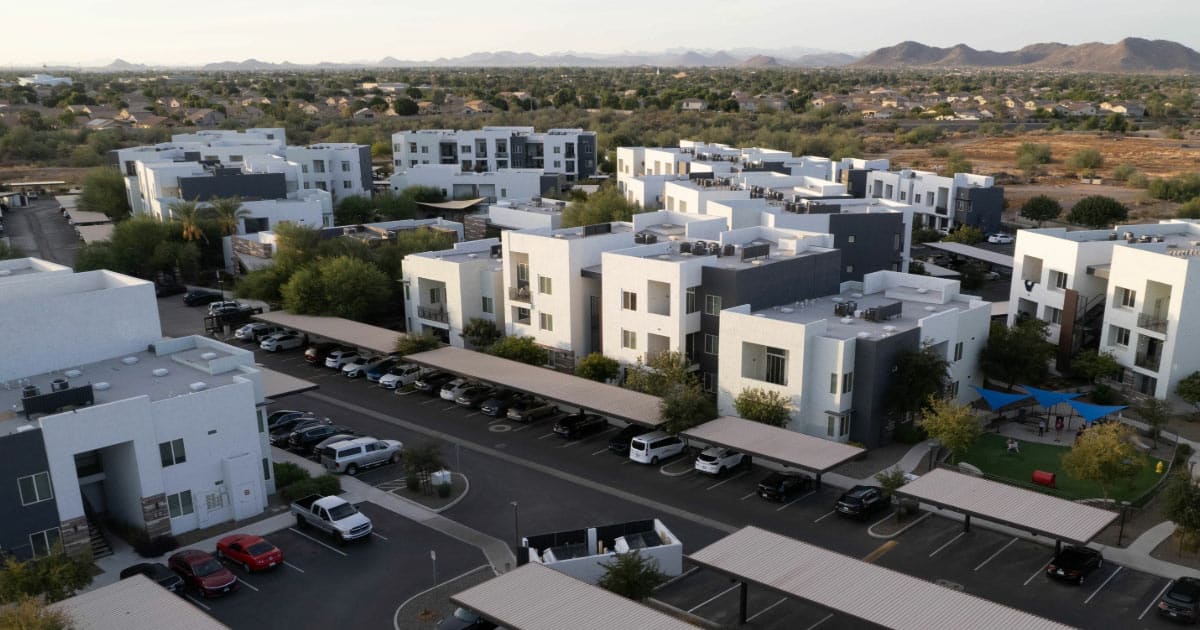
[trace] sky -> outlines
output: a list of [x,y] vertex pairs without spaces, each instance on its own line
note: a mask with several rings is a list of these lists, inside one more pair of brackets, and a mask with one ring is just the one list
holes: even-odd
[[589,53],[654,52],[676,48],[703,50],[798,47],[861,53],[910,39],[938,47],[964,43],[977,49],[1012,50],[1036,42],[1115,42],[1127,36],[1172,40],[1200,50],[1200,3],[1196,0],[850,0],[598,0],[590,2],[571,0],[364,0],[337,2],[326,0],[206,0],[202,2],[164,2],[160,0],[58,0],[42,2],[23,0],[4,8],[6,27],[0,34],[0,65],[23,67],[60,64],[103,66],[117,57],[133,63],[184,65],[253,58],[263,61],[300,63],[377,61],[386,56],[417,61],[504,50],[542,54],[569,51]]

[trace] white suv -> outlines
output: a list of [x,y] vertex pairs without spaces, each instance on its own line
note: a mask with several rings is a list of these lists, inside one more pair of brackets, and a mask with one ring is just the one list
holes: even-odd
[[328,355],[325,361],[325,366],[332,369],[339,370],[347,364],[357,359],[359,355],[356,350],[335,350]]
[[379,383],[381,387],[392,389],[402,388],[416,381],[424,371],[419,367],[412,364],[401,363],[394,366],[385,374],[380,378]]
[[750,461],[743,453],[723,447],[711,447],[701,452],[694,462],[694,469],[700,472],[715,475],[722,475],[728,470],[742,466]]

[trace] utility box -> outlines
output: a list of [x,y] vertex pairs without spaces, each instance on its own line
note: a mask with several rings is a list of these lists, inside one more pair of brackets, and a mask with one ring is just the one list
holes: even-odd
[[1032,482],[1035,484],[1041,485],[1052,488],[1056,488],[1056,477],[1055,473],[1045,471],[1035,470],[1032,474]]

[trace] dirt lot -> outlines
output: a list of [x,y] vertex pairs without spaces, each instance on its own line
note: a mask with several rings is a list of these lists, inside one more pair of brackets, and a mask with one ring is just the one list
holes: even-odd
[[81,185],[85,176],[90,169],[86,168],[18,166],[2,166],[0,170],[0,182],[7,183],[13,183],[25,181],[67,181],[66,187],[73,188]]

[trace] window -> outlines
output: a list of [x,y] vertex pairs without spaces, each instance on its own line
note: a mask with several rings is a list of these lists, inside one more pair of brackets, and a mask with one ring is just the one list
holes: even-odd
[[853,273],[854,271],[854,266],[852,265],[847,265],[846,268],[846,273]]
[[419,151],[423,154],[428,154],[429,150],[428,152],[429,147],[427,146],[421,146]]
[[716,389],[716,385],[717,379],[713,373],[709,372],[702,372],[702,387],[705,392],[714,392]]
[[956,342],[954,349],[954,361],[958,361],[962,359],[963,355],[963,349],[964,345],[963,342]]
[[1113,344],[1128,347],[1130,341],[1131,331],[1126,328],[1115,326],[1113,326]]
[[902,191],[900,193],[900,201],[905,201],[906,199],[906,192]]
[[1062,310],[1051,306],[1046,306],[1046,321],[1052,324],[1062,324]]
[[722,309],[722,297],[715,295],[705,295],[705,313],[709,315],[718,315]]
[[621,333],[622,347],[626,349],[636,350],[636,334],[634,331],[622,330]]
[[561,152],[562,147],[560,146],[553,146],[553,151],[551,151],[555,154],[561,154],[562,150]]
[[561,161],[559,160],[554,160],[553,162],[553,166],[556,170],[561,168]]
[[768,347],[766,350],[766,364],[765,381],[779,385],[787,385],[787,351],[781,349]]
[[232,153],[229,157],[230,162],[243,162],[245,158],[241,155],[233,155]]
[[696,298],[696,287],[691,287],[686,289],[685,296],[685,300],[686,304],[685,308],[685,312],[690,314],[698,311],[699,310]]
[[22,505],[29,505],[53,499],[53,490],[48,472],[41,472],[33,475],[18,478],[18,484],[21,496]]
[[553,321],[552,314],[546,313],[539,313],[539,325],[540,329],[548,331],[553,331]]
[[538,275],[538,287],[539,293],[546,294],[552,294],[552,278]]
[[56,527],[43,531],[34,533],[29,535],[30,544],[34,557],[44,557],[49,555],[60,542],[60,529]]
[[902,238],[901,234],[895,234],[894,237],[893,250],[900,250],[902,246]]
[[717,355],[718,351],[719,343],[717,335],[705,334],[704,337],[704,353],[710,355]]
[[842,374],[842,393],[851,393],[853,390],[853,372],[849,373]]
[[176,494],[172,494],[167,496],[170,517],[174,518],[194,513],[191,490],[186,490]]
[[161,463],[162,467],[166,467],[186,462],[186,457],[183,439],[177,439],[159,444]]
[[622,308],[625,310],[630,310],[637,311],[637,294],[629,291],[622,291]]
[[323,160],[314,160],[313,165],[313,173],[325,173],[325,165]]
[[1068,284],[1068,274],[1057,271],[1051,270],[1050,274],[1053,285],[1058,289],[1066,289]]
[[352,182],[349,180],[343,180],[343,188],[346,189],[351,189],[352,187]]
[[953,381],[948,388],[948,394],[951,399],[957,399],[959,392],[959,381]]
[[341,172],[351,172],[351,161],[342,160],[341,163]]
[[412,152],[416,152],[417,150],[417,144],[414,142],[410,142],[409,145],[409,151]]
[[516,266],[516,272],[518,287],[527,287],[529,280],[529,267],[527,263],[518,263]]
[[914,203],[919,204],[921,203],[921,199],[922,195],[921,193],[915,193],[914,196]]
[[854,235],[848,235],[847,239],[847,243],[852,244],[856,243],[856,236]]
[[494,313],[494,300],[492,297],[484,296],[482,298],[482,304],[481,308],[482,312],[492,314],[490,313]]
[[830,373],[830,388],[829,390],[831,394],[837,394],[838,390],[839,376],[837,373]]
[[849,434],[850,418],[849,413],[842,415],[827,414],[827,437],[843,437]]
[[324,191],[327,190],[327,183],[323,181],[317,181],[319,182],[315,182],[315,187],[319,189]]
[[264,476],[264,480],[270,481],[271,470],[271,466],[270,462],[268,458],[262,458],[262,463]]
[[307,174],[309,172],[309,168],[307,164],[302,164],[302,173],[303,173]]
[[465,153],[463,154],[471,153],[471,146],[469,145],[462,145],[460,151],[460,153]]
[[1136,302],[1136,292],[1137,291],[1121,287],[1117,287],[1116,292],[1122,307],[1133,308]]

